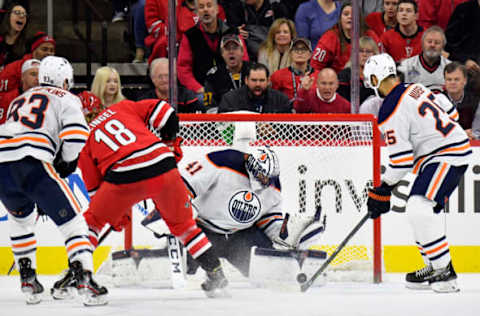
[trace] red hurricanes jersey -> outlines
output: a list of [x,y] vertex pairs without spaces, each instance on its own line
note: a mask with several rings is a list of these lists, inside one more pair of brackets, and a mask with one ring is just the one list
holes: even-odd
[[16,97],[20,95],[19,89],[15,89],[7,92],[0,93],[0,124],[1,124],[5,123],[8,109],[10,104]]
[[384,22],[383,17],[384,12],[371,12],[365,19],[365,23],[367,24],[368,28],[373,30],[379,38],[388,30],[387,27]]
[[[163,101],[149,99],[136,102],[125,100],[110,106],[89,123],[90,135],[80,155],[79,166],[88,191],[93,193],[107,176],[113,176],[121,179],[125,183],[139,181],[135,178],[150,168],[155,166],[167,157],[173,157],[172,151],[151,131],[160,131],[174,111],[170,105]],[[151,176],[156,176],[155,172]]]
[[[313,53],[310,63],[313,68],[319,71],[324,68],[329,67],[333,69],[338,73],[344,68],[345,64],[349,61],[351,53],[351,45],[348,41],[342,49],[339,38],[337,28],[333,28],[322,35]],[[378,44],[379,40],[374,31],[370,30],[365,31],[365,35],[371,37]]]
[[33,58],[31,54],[26,54],[22,59],[18,60],[6,65],[0,73],[0,92],[6,92],[17,89],[21,86],[21,69],[24,62],[29,59]]
[[383,51],[389,54],[396,62],[400,62],[404,59],[417,55],[421,52],[422,48],[421,40],[423,33],[423,28],[419,26],[417,31],[414,35],[406,37],[402,34],[397,26],[395,29],[391,29],[384,33],[381,38],[381,42],[383,47]]
[[[271,77],[270,80],[272,84],[272,88],[280,91],[287,95],[290,100],[294,99],[296,96],[298,99],[298,91],[301,86],[301,78],[305,75],[301,74],[295,74],[291,67],[288,67],[281,69],[274,72]],[[308,74],[315,82],[318,75],[318,70],[311,69]]]

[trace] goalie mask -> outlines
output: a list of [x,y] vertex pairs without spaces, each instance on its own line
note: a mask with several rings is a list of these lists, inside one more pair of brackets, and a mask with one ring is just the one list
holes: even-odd
[[[54,56],[48,56],[43,58],[40,64],[38,78],[39,76],[39,85],[48,85],[57,87],[63,89],[70,90],[73,86],[73,69],[70,63],[65,58]],[[68,84],[64,87],[64,83]]]
[[272,178],[279,175],[280,171],[278,157],[274,151],[267,147],[259,147],[261,148],[254,149],[253,153],[249,154],[246,160],[245,165],[251,179],[253,178],[259,182],[264,186],[268,186],[271,182]]
[[364,81],[365,87],[370,88],[374,90],[377,97],[381,97],[379,94],[378,89],[382,81],[388,77],[392,75],[396,75],[396,67],[395,62],[389,54],[384,53],[382,54],[374,55],[368,58],[365,64],[363,73],[364,77]]

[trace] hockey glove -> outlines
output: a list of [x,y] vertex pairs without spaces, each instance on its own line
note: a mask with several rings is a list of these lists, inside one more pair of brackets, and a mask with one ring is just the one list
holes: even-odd
[[165,142],[165,143],[170,149],[173,153],[176,161],[178,163],[183,157],[183,152],[181,148],[181,143],[183,142],[183,138],[179,137],[177,137],[173,140],[169,141]]
[[60,152],[56,157],[53,163],[53,165],[56,171],[60,176],[61,178],[65,178],[75,171],[77,167],[78,158],[72,161],[68,162],[64,161],[61,157],[61,156]]
[[381,186],[374,188],[369,189],[368,196],[367,204],[368,210],[370,214],[370,218],[375,219],[379,217],[382,214],[389,212],[390,208],[390,201],[391,193],[395,185],[389,185],[384,182],[382,182]]

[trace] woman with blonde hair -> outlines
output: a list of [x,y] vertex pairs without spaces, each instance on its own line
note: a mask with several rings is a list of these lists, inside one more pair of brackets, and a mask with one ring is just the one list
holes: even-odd
[[289,51],[292,39],[296,37],[296,31],[294,22],[285,18],[279,18],[274,21],[271,26],[268,33],[267,38],[262,44],[259,50],[258,58],[258,62],[266,65],[270,72],[271,73],[283,68],[291,66],[291,61]]
[[101,101],[102,105],[105,107],[109,107],[109,106],[125,99],[126,99],[121,91],[121,84],[120,77],[118,71],[111,67],[105,66],[97,69],[95,76],[92,83],[91,92],[97,96]]

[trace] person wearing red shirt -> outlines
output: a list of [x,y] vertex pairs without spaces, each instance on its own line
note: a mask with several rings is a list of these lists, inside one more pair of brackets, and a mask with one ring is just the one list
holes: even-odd
[[302,87],[299,91],[299,100],[294,104],[294,108],[297,113],[351,113],[351,107],[350,103],[336,92],[338,85],[338,81],[337,76],[334,70],[330,68],[324,68],[319,73],[317,78],[316,87],[313,87],[314,80],[308,76],[302,77]]
[[398,0],[383,0],[383,12],[372,12],[366,17],[365,21],[368,27],[374,31],[379,38],[388,30],[393,28],[397,25],[397,21],[396,17],[398,6]]
[[418,24],[425,29],[427,29],[432,26],[436,25],[440,26],[444,30],[446,30],[450,17],[457,5],[461,3],[468,1],[466,0],[417,0],[418,6],[418,14],[419,12]]
[[21,69],[22,73],[21,82],[22,86],[17,89],[12,90],[5,93],[0,93],[0,124],[3,124],[6,120],[7,111],[11,102],[13,100],[24,92],[31,88],[39,85],[38,78],[38,72],[40,61],[36,59],[31,59],[24,62]]
[[389,30],[382,35],[381,40],[384,52],[389,54],[397,63],[407,58],[420,54],[422,49],[422,37],[424,29],[417,24],[418,14],[418,8],[415,0],[400,0],[398,6],[397,18],[398,24],[394,29]]
[[312,53],[311,45],[309,40],[305,38],[297,38],[292,40],[290,51],[290,56],[292,63],[290,67],[286,67],[276,71],[272,75],[270,79],[273,89],[283,92],[293,103],[298,99],[298,91],[301,86],[301,78],[304,76],[310,76],[315,81],[318,74],[318,70],[314,70],[309,64]]
[[[350,2],[345,2],[342,6],[339,22],[336,26],[322,35],[315,49],[310,62],[312,67],[317,70],[320,70],[327,67],[334,69],[337,73],[341,71],[350,58],[351,50],[351,44],[350,44],[352,25],[352,7]],[[378,36],[371,30],[369,29],[362,33],[374,39],[378,43],[379,41]]]
[[31,41],[31,53],[27,54],[21,59],[6,65],[4,69],[0,73],[0,93],[2,93],[17,89],[21,86],[22,65],[26,61],[33,58],[34,59],[42,60],[45,56],[51,56],[55,54],[55,46],[56,44],[54,39],[43,32],[38,32]]
[[195,221],[188,191],[178,171],[176,163],[182,158],[181,141],[176,135],[179,130],[179,120],[173,109],[167,102],[155,99],[149,99],[136,102],[124,100],[112,105],[104,110],[95,118],[89,122],[90,134],[80,154],[78,163],[87,189],[92,199],[84,216],[89,227],[91,243],[96,247],[98,243],[98,234],[108,222],[117,231],[129,222],[128,212],[134,204],[147,199],[152,199],[156,208],[166,223],[171,233],[181,241],[191,255],[207,273],[207,280],[200,286],[208,294],[215,289],[225,287],[228,283],[223,273],[221,264],[209,240],[204,233],[197,225]]

